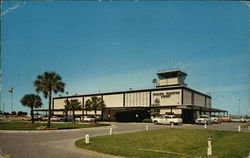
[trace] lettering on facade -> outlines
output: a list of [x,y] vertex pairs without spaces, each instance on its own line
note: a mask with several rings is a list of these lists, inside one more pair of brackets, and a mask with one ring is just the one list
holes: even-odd
[[152,105],[158,106],[156,105],[160,105],[160,99],[156,98],[154,101],[154,104]]
[[168,98],[172,96],[170,95],[178,95],[181,93],[177,91],[178,92],[168,92],[162,93],[164,92],[158,93],[153,93],[153,96],[160,96],[162,98]]

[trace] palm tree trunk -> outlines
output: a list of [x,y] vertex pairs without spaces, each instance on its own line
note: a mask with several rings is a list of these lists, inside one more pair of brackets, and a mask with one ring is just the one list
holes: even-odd
[[32,124],[34,124],[34,119],[33,106],[31,106],[31,114],[32,120]]
[[73,110],[73,123],[75,123],[75,110]]
[[63,111],[65,112],[64,121],[67,122],[68,116],[68,110]]
[[48,92],[49,100],[49,114],[47,127],[49,128],[51,125],[51,100],[52,96],[51,95],[52,91],[51,90]]
[[95,124],[97,122],[96,117],[96,109],[94,110],[95,112]]

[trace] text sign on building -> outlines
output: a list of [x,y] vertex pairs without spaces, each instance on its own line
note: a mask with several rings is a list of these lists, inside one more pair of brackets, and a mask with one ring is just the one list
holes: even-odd
[[160,96],[162,98],[168,98],[172,96],[170,95],[178,95],[181,93],[177,91],[178,92],[168,92],[162,93],[164,92],[160,93],[154,93],[153,96]]
[[160,106],[175,105],[179,105],[181,101],[181,92],[180,90],[176,91],[169,90],[167,91],[163,91],[153,92],[152,95],[152,105],[156,106]]

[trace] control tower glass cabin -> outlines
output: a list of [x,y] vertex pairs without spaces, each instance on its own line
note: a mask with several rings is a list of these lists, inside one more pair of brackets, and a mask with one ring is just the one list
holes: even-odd
[[178,86],[187,86],[187,85],[184,81],[187,75],[186,73],[179,70],[174,70],[174,71],[158,72],[157,74],[159,78],[159,82],[160,81],[158,86],[156,87],[161,87]]

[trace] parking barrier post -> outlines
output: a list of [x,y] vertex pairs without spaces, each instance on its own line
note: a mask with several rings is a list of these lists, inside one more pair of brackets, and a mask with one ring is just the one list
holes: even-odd
[[209,136],[208,141],[208,145],[207,152],[207,156],[210,157],[212,156],[212,151],[211,138]]
[[110,135],[112,135],[112,127],[110,127]]
[[146,125],[146,131],[148,131],[149,127],[150,126]]
[[174,123],[172,121],[171,123],[171,128],[175,127],[174,126]]
[[238,132],[241,132],[241,126],[238,126]]
[[204,127],[204,129],[208,130],[207,129],[207,124],[205,122]]
[[89,144],[89,134],[86,134],[85,137],[85,143],[88,144]]

